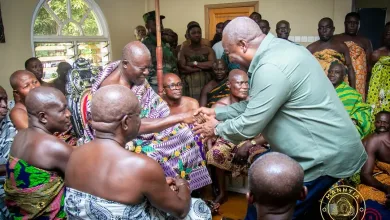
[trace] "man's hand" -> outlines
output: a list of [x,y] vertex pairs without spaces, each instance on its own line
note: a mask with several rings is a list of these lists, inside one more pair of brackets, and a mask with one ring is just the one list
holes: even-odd
[[215,109],[211,108],[202,107],[200,108],[194,111],[196,112],[194,114],[195,116],[200,115],[204,115],[211,116],[215,117],[216,113],[215,114]]
[[180,178],[178,175],[175,179],[175,181],[176,185],[175,185],[177,188],[178,191],[181,186],[185,186],[189,191],[190,189],[188,181],[185,181],[187,180]]
[[192,124],[195,123],[195,118],[194,111],[188,111],[190,112],[182,113],[181,112],[181,117],[182,117],[181,121],[184,123],[188,124]]
[[246,141],[243,145],[238,148],[236,153],[233,159],[234,163],[242,164],[246,164],[249,156],[249,149],[253,146],[250,141]]
[[193,129],[195,132],[195,134],[200,134],[201,139],[203,139],[206,141],[211,138],[215,138],[217,136],[214,134],[214,130],[217,125],[220,122],[213,117],[207,115],[203,115],[203,116],[206,120],[206,122],[202,124],[198,124],[196,123],[194,128]]
[[166,177],[166,181],[170,188],[174,191],[178,191],[178,188],[177,188],[175,179],[171,177]]

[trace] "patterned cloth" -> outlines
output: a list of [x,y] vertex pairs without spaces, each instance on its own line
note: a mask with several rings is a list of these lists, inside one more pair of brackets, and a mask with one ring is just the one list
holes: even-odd
[[[386,194],[383,192],[377,189],[370,186],[368,186],[364,184],[360,184],[357,188],[358,190],[362,195],[365,200],[373,200],[383,205],[385,204],[386,198]],[[390,185],[390,164],[384,163],[385,162],[376,161],[375,166],[373,172],[373,177],[377,180],[383,184],[388,185]]]
[[355,70],[356,78],[356,90],[362,95],[363,99],[364,102],[365,100],[366,85],[367,73],[367,63],[365,50],[353,41],[348,41],[344,43],[348,46],[354,70]]
[[318,61],[322,67],[326,75],[328,75],[328,71],[330,66],[332,62],[337,61],[345,65],[345,60],[344,55],[334,50],[330,49],[326,49],[321,51],[316,52],[313,54]]
[[230,92],[230,88],[227,87],[226,83],[228,79],[227,78],[222,81],[214,88],[209,92],[207,94],[207,103],[206,107],[211,108],[216,102],[222,98],[229,96]]
[[[71,188],[66,188],[65,209],[68,215],[68,219],[73,220],[112,220],[116,219],[127,220],[174,220],[174,218],[154,207],[145,199],[142,203],[135,205],[126,205],[111,201],[106,200]],[[191,204],[191,208],[187,216],[184,220],[212,220],[211,212],[205,203],[205,202],[199,199],[192,199]]]
[[5,201],[10,213],[11,219],[66,219],[66,214],[64,210],[64,179],[55,172],[46,171],[33,166],[27,163],[26,161],[10,156],[7,166],[7,177],[4,188],[6,194]]
[[68,130],[62,133],[55,133],[54,135],[68,144],[68,145],[72,146],[76,146],[77,144],[77,139],[73,133],[72,125]]
[[383,110],[390,111],[390,56],[382,56],[379,60],[374,66],[372,70],[372,75],[370,80],[368,96],[367,97],[367,103],[372,107],[371,118],[371,131],[375,130],[374,122],[375,120],[375,115],[379,112]]
[[[17,132],[12,123],[9,117],[9,115],[7,115],[0,123],[0,165],[6,165],[8,160],[9,156],[10,149],[13,142],[13,139]],[[9,215],[9,213],[6,207],[4,202],[5,194],[3,186],[3,184],[5,180],[5,176],[0,176],[0,219],[8,219]]]
[[231,171],[233,177],[236,177],[247,172],[249,165],[242,165],[234,164],[233,161],[234,156],[237,149],[245,143],[245,141],[236,146],[236,145],[227,141],[220,137],[216,140],[216,141],[212,148],[208,151],[206,155],[207,161],[208,164],[227,171]]
[[[185,179],[189,182],[191,190],[199,189],[207,185],[211,184],[211,179],[207,170],[206,163],[202,157],[201,152],[201,146],[196,142],[194,134],[188,124],[176,124],[176,125],[166,129],[159,133],[146,134],[138,136],[137,138],[127,144],[127,149],[137,153],[144,153],[158,162],[162,167],[166,176],[174,177],[178,175]],[[138,98],[142,108],[140,118],[161,118],[169,116],[170,112],[168,105],[162,98],[155,93],[147,81],[143,85],[137,86],[133,86],[132,90]],[[90,117],[90,102],[94,93],[96,92],[100,85],[119,65],[120,61],[116,61],[106,67],[92,87],[92,95],[86,100],[87,104],[81,104],[87,108],[84,118]],[[88,140],[93,140],[93,132],[90,125],[86,126],[86,135]]]
[[[157,60],[156,53],[157,43],[156,36],[152,35],[153,34],[148,34],[144,40],[142,42],[149,50],[151,54],[152,60],[152,64],[149,69],[149,71],[148,82],[153,86],[157,86]],[[178,73],[177,62],[177,60],[175,56],[172,52],[169,46],[162,44],[163,60],[163,73]]]
[[[199,100],[202,88],[210,81],[212,80],[212,73],[208,71],[199,71],[201,72],[196,72],[188,74],[186,74],[183,76],[185,83],[188,87],[188,96],[189,96],[195,99]],[[208,61],[208,55],[201,55],[203,56],[195,55],[197,56],[186,57],[186,62],[193,62],[195,61],[200,62],[204,62]]]
[[336,91],[345,108],[349,114],[351,118],[355,120],[357,129],[362,139],[371,132],[371,108],[368,104],[364,103],[361,94],[357,91],[348,85],[343,81],[336,89]]

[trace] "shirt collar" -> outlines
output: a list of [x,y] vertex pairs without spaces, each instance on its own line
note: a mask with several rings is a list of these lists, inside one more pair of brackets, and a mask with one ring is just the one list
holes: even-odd
[[251,62],[251,63],[248,71],[251,75],[255,70],[261,57],[261,55],[269,46],[270,42],[276,37],[270,33],[263,39],[263,40],[260,45],[256,52],[254,57]]

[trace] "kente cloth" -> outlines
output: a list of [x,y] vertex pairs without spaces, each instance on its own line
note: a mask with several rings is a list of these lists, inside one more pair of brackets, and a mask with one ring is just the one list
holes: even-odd
[[372,109],[371,116],[371,131],[375,130],[374,122],[375,120],[375,115],[379,112],[383,110],[390,111],[390,56],[382,56],[379,60],[374,66],[372,70],[372,74],[369,85],[369,89],[366,103],[370,105]]
[[225,97],[229,96],[230,92],[230,88],[226,85],[226,83],[228,79],[227,78],[222,81],[214,88],[209,92],[207,94],[207,103],[206,107],[210,108],[219,100]]
[[[154,133],[141,135],[135,139],[126,144],[126,148],[131,151],[145,154],[152,158],[160,164],[164,171],[166,176],[173,177],[179,175],[189,182],[191,190],[199,189],[207,185],[211,184],[211,179],[208,172],[205,161],[202,157],[201,148],[196,140],[197,139],[189,125],[183,123],[177,124],[158,133]],[[170,113],[169,107],[163,99],[155,93],[147,81],[143,84],[138,86],[134,85],[131,89],[139,100],[142,109],[141,110],[140,118],[152,118],[154,119],[167,117]],[[107,66],[99,76],[96,82],[91,89],[92,95],[89,95],[82,105],[86,109],[84,118],[90,117],[90,102],[94,94],[100,86],[103,81],[119,66],[120,61],[116,61]],[[87,140],[92,140],[94,136],[90,124],[87,122],[86,131]]]
[[[357,188],[357,189],[361,194],[365,201],[366,200],[372,200],[384,205],[386,201],[386,193],[383,192],[373,187],[365,185],[366,184],[359,184]],[[373,177],[378,181],[386,185],[390,185],[390,164],[378,161],[376,161],[375,164],[373,172]]]
[[[212,73],[209,71],[200,70],[199,72],[189,73],[191,74],[185,74],[183,77],[185,81],[185,83],[188,87],[188,96],[189,96],[195,99],[199,100],[202,88],[210,81],[212,80]],[[193,61],[202,62],[207,62],[208,60],[208,55],[193,55],[195,56],[186,57],[186,62],[195,62]]]
[[[175,220],[175,218],[151,205],[149,201],[145,198],[140,204],[134,205],[127,205],[108,200],[71,188],[66,188],[65,209],[69,220],[112,220],[116,219],[125,220]],[[190,211],[184,220],[211,220],[212,218],[211,212],[204,201],[200,199],[192,199]]]
[[[153,34],[148,34],[144,40],[142,42],[149,50],[151,54],[152,60],[151,66],[149,68],[148,82],[152,85],[155,86],[157,85],[157,60],[156,53],[157,43],[156,36],[152,35]],[[169,46],[163,43],[162,45],[163,59],[163,73],[178,73],[177,63],[177,59],[173,53],[172,52]]]
[[351,119],[355,120],[355,125],[362,139],[371,132],[371,108],[368,104],[364,103],[361,94],[356,90],[351,87],[344,82],[342,82],[336,89],[336,91],[345,108],[350,115]]
[[233,159],[237,149],[245,143],[245,141],[241,143],[238,145],[236,145],[227,141],[220,137],[219,137],[213,145],[211,149],[207,152],[206,156],[208,165],[212,165],[220,169],[226,170],[227,171],[231,171],[233,177],[236,177],[242,174],[246,174],[249,167],[249,165],[241,165],[233,163]]
[[72,146],[76,146],[77,144],[77,139],[73,133],[72,129],[72,125],[68,130],[62,133],[55,133],[54,135],[65,142],[69,145]]
[[313,55],[318,61],[322,67],[326,75],[328,75],[328,71],[330,66],[332,62],[337,61],[345,65],[345,60],[344,55],[332,49],[323,49],[325,50],[315,52]]
[[363,101],[365,101],[366,91],[367,70],[367,63],[365,50],[353,41],[348,41],[344,43],[348,46],[350,54],[350,55],[355,73],[356,77],[356,90],[362,95]]
[[6,194],[5,201],[9,211],[11,219],[48,219],[53,220],[62,219],[66,219],[66,214],[64,210],[64,179],[55,172],[48,171],[40,169],[29,164],[24,160],[13,157],[10,155],[7,165],[7,177],[4,188]]

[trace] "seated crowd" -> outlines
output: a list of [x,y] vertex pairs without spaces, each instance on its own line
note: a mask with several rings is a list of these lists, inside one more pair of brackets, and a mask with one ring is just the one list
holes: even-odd
[[[101,72],[81,103],[86,109],[78,113],[86,120],[83,137],[76,137],[73,130],[74,122],[67,101],[67,75],[73,67],[64,61],[57,66],[58,78],[51,83],[44,82],[42,62],[34,57],[25,61],[25,70],[17,70],[9,77],[15,105],[9,112],[7,92],[0,85],[0,174],[3,187],[0,191],[0,219],[210,219],[228,199],[225,177],[230,174],[233,178],[248,174],[249,184],[247,198],[250,205],[246,219],[313,219],[312,210],[318,211],[318,201],[328,189],[339,181],[346,182],[360,172],[360,179],[352,184],[363,196],[368,207],[378,210],[384,219],[390,219],[390,183],[389,179],[390,167],[390,97],[390,23],[386,24],[382,47],[374,52],[369,40],[357,34],[360,18],[358,13],[349,13],[345,18],[345,33],[334,35],[335,28],[331,18],[322,18],[318,24],[319,40],[305,48],[289,40],[290,22],[283,20],[276,24],[277,38],[270,33],[270,23],[255,12],[248,18],[229,20],[217,24],[215,37],[210,42],[202,37],[202,29],[198,22],[192,21],[187,25],[186,40],[179,46],[177,34],[170,29],[163,29],[163,91],[157,91],[156,30],[155,11],[143,15],[145,26],[137,26],[134,32],[138,41],[128,43],[123,49],[121,60],[111,62]],[[259,58],[265,50],[281,55],[280,45],[288,51],[304,54],[295,59],[308,60],[311,66],[308,75],[291,78],[291,88],[304,84],[306,79],[324,85],[324,98],[320,103],[337,109],[344,108],[333,115],[334,120],[328,123],[318,122],[320,126],[331,127],[337,122],[357,129],[347,130],[359,142],[352,147],[353,143],[344,143],[348,149],[331,149],[323,154],[340,154],[343,160],[351,160],[339,166],[350,166],[343,174],[327,175],[311,168],[319,166],[317,157],[308,162],[300,158],[284,149],[296,146],[280,146],[268,129],[250,136],[241,129],[233,131],[246,138],[235,139],[228,135],[218,135],[220,123],[212,127],[214,137],[208,138],[198,129],[204,129],[210,121],[226,121],[234,117],[244,123],[264,109],[248,104],[253,100],[264,106],[278,99],[272,98],[261,100],[260,94],[276,92],[275,87],[265,80],[278,80],[280,76],[263,77],[261,83],[263,90],[253,90],[253,84],[259,79],[257,63],[270,59],[269,55]],[[311,108],[320,116],[321,108],[306,90],[292,89],[296,93],[286,92],[286,100],[297,112],[303,108]],[[229,49],[233,43],[252,53],[251,57],[245,53],[240,57]],[[306,186],[318,180],[326,181],[323,191]],[[203,189],[212,184],[213,200],[207,200]],[[274,130],[283,130],[274,119],[267,121]],[[297,120],[301,120],[299,115],[279,109]],[[332,137],[315,137],[333,144]],[[304,99],[313,106],[296,104]],[[337,165],[327,161],[325,168]],[[275,65],[264,64],[272,71]],[[244,106],[254,112],[241,111]],[[307,120],[311,122],[317,119],[307,116]],[[287,117],[276,112],[275,117]],[[231,120],[228,130],[234,127]],[[341,121],[348,114],[349,120]],[[303,205],[305,200],[313,204]]]

